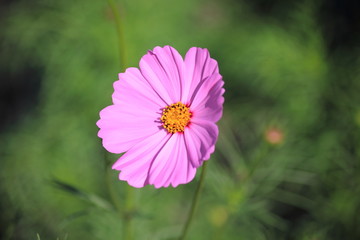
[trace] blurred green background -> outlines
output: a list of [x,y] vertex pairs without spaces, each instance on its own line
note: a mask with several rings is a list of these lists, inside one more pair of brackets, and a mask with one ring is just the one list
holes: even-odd
[[[219,122],[220,134],[216,151],[209,163],[209,169],[197,214],[187,239],[285,239],[308,240],[337,239],[360,239],[360,33],[359,1],[331,0],[327,1],[203,0],[168,1],[164,0],[118,0],[116,4],[123,17],[128,66],[138,66],[138,62],[148,49],[169,44],[179,50],[183,56],[191,46],[208,48],[213,58],[217,59],[226,89],[223,119]],[[117,78],[120,64],[114,18],[107,1],[64,0],[2,1],[0,3],[0,159],[0,235],[2,239],[37,239],[37,233],[42,239],[122,239],[123,224],[113,207],[111,192],[116,193],[118,206],[124,206],[126,183],[117,180],[117,173],[104,161],[104,154],[95,124],[100,110],[111,103],[112,84]],[[134,239],[174,239],[180,234],[199,175],[199,170],[196,179],[191,183],[174,188],[156,190],[151,185],[134,191]],[[113,163],[119,156],[109,155]]]

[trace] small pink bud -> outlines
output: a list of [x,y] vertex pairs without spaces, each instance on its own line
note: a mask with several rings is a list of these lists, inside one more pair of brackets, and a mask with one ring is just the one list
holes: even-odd
[[265,138],[268,143],[275,145],[281,144],[282,143],[284,139],[284,135],[282,131],[278,128],[274,127],[270,127],[266,130],[265,134]]

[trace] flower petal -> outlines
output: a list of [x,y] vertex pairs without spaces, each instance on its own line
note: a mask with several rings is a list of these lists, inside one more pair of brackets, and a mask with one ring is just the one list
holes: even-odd
[[169,181],[173,187],[177,187],[180,184],[184,184],[189,182],[193,180],[195,176],[196,172],[196,167],[194,167],[188,157],[188,153],[189,149],[186,148],[185,142],[185,138],[184,134],[178,134],[179,140],[179,149],[178,151],[179,155],[177,159],[177,163],[171,179]]
[[159,154],[171,136],[170,134],[163,130],[164,131],[159,131],[155,134],[147,138],[140,142],[135,145],[119,159],[115,163],[112,168],[121,171],[119,175],[119,179],[126,181],[132,186],[139,188],[144,186],[148,184],[148,178],[150,167],[154,160]]
[[178,141],[177,134],[172,134],[171,137],[161,150],[151,165],[149,173],[149,184],[155,185],[155,188],[166,187],[170,184],[165,185],[170,176],[173,172],[178,159],[177,160],[178,154]]
[[175,187],[181,184],[186,183],[190,181],[194,178],[196,172],[196,168],[192,166],[187,157],[187,151],[185,147],[184,137],[183,134],[173,134],[169,141],[165,144],[162,150],[161,150],[152,164],[149,174],[149,183],[154,185],[157,188],[164,187],[168,187],[170,184]]
[[184,134],[185,139],[185,143],[187,150],[187,154],[188,158],[194,167],[198,167],[202,165],[202,162],[209,159],[215,148],[215,144],[218,136],[218,128],[216,124],[212,122],[203,120],[195,120],[191,122],[189,127],[185,129]]
[[135,144],[145,138],[159,131],[157,120],[164,104],[152,88],[143,77],[137,68],[128,68],[125,73],[119,73],[119,80],[114,83],[114,92],[112,96],[114,104],[103,109],[100,113],[100,120],[96,123],[100,129],[98,136],[102,138],[104,147],[110,152],[115,153],[121,153],[127,151]]
[[[193,115],[192,116],[192,120],[206,120],[216,122],[221,118],[222,114],[224,99],[223,95],[225,90],[222,87],[224,83],[221,79],[219,79],[219,74],[215,74],[202,84],[201,88],[196,95],[193,100],[191,107]],[[217,81],[212,80],[214,79],[218,79]]]
[[181,85],[183,66],[184,62],[180,54],[173,48],[169,46],[162,47],[156,47],[153,51],[149,51],[140,61],[140,69],[142,74],[147,81],[163,100],[167,105],[180,101],[181,96],[182,92],[182,83]]
[[157,121],[156,123],[157,114],[152,112],[139,110],[139,108],[129,107],[124,104],[122,105],[111,105],[103,109],[100,113],[100,119],[97,123],[97,125],[100,129],[98,133],[98,136],[103,139],[103,145],[109,152],[116,153],[121,153],[127,151],[135,144],[145,138],[156,133],[159,129]]
[[184,81],[182,81],[183,87],[182,85],[183,92],[181,100],[184,104],[191,104],[192,100],[194,96],[203,82],[205,80],[210,77],[214,74],[219,74],[218,66],[217,62],[211,58],[207,49],[203,49],[195,47],[192,47],[187,53],[185,57],[184,64]]
[[123,105],[125,107],[131,107],[140,108],[148,112],[155,112],[163,107],[164,103],[151,86],[144,78],[140,72],[138,68],[128,68],[125,73],[120,73],[118,81],[114,82],[114,92],[112,96],[114,105],[115,104]]

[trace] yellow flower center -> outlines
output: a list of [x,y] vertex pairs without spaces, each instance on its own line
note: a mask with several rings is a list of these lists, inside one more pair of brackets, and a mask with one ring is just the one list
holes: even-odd
[[189,124],[190,120],[190,119],[192,115],[189,108],[181,102],[177,102],[168,106],[164,109],[161,118],[162,123],[163,121],[163,126],[169,133],[184,132],[185,127]]

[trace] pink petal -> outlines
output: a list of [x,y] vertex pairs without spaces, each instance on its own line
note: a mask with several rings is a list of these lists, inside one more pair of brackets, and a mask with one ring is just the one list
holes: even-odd
[[140,69],[142,74],[147,81],[163,100],[168,105],[179,101],[182,93],[182,83],[183,60],[180,54],[173,48],[169,46],[165,46],[164,48],[156,47],[153,51],[149,51],[140,61]]
[[125,73],[119,73],[119,80],[114,83],[114,88],[113,99],[114,105],[108,106],[100,112],[100,120],[96,123],[100,129],[98,136],[102,138],[104,147],[110,152],[115,153],[121,153],[126,151],[135,144],[150,135],[156,133],[159,129],[159,123],[157,123],[162,108],[164,104],[152,88],[143,77],[138,69],[134,68],[128,68]]
[[134,107],[139,108],[148,112],[155,112],[164,107],[164,103],[151,86],[144,78],[140,72],[138,68],[128,68],[125,73],[120,73],[118,81],[114,82],[114,92],[112,96],[114,104],[123,105],[127,107]]
[[155,185],[155,188],[166,187],[170,186],[167,182],[174,170],[177,162],[178,148],[178,141],[177,134],[173,134],[169,141],[166,143],[157,156],[151,166],[149,173],[149,184]]
[[184,81],[182,82],[183,86],[182,85],[183,92],[182,96],[181,101],[186,104],[191,104],[193,98],[196,93],[199,89],[199,88],[206,79],[211,77],[214,74],[218,74],[219,71],[217,62],[211,58],[207,49],[204,49],[193,47],[186,54],[184,62],[185,66],[184,71]]
[[202,165],[203,161],[210,159],[210,154],[214,151],[216,142],[218,135],[218,128],[216,124],[212,122],[204,120],[192,120],[192,121],[189,127],[185,129],[184,135],[185,139],[185,143],[187,150],[187,154],[188,158],[194,167],[198,167]]
[[137,144],[121,157],[113,166],[113,168],[121,171],[119,176],[120,180],[128,181],[131,186],[138,187],[142,187],[148,184],[154,185],[156,188],[167,187],[171,184],[173,187],[190,182],[195,177],[196,169],[187,158],[187,151],[184,140],[184,134],[167,134],[166,131],[159,131],[158,133],[145,139],[141,142]]
[[183,134],[173,134],[169,141],[167,142],[156,157],[154,161],[151,166],[149,174],[149,183],[154,185],[157,188],[164,187],[168,187],[170,184],[175,187],[181,184],[187,183],[193,179],[196,172],[196,168],[192,166],[187,157],[187,150],[185,146],[184,138]]
[[100,119],[97,123],[97,125],[100,129],[98,133],[98,136],[103,139],[103,145],[109,152],[116,153],[121,153],[127,151],[135,144],[145,138],[159,131],[159,124],[155,122],[159,115],[154,112],[144,111],[132,106],[127,106],[127,104],[123,104],[121,105],[112,105],[107,107],[100,112]]
[[184,134],[178,134],[179,142],[179,148],[178,152],[179,154],[177,159],[176,170],[173,172],[172,177],[169,182],[170,182],[173,187],[177,187],[180,184],[184,184],[189,182],[193,180],[195,176],[196,172],[196,167],[193,166],[188,157],[188,153],[189,149],[186,148],[185,142],[185,138]]
[[149,172],[151,165],[171,136],[170,134],[163,130],[162,130],[140,142],[135,145],[127,152],[113,165],[113,169],[120,170],[119,179],[126,181],[132,186],[139,188],[144,186],[148,184],[148,178]]
[[[221,118],[222,114],[224,99],[223,95],[225,90],[222,87],[224,83],[221,79],[221,77],[219,74],[215,74],[210,78],[204,82],[197,93],[191,105],[192,115],[192,121],[199,119],[200,120],[206,120],[216,122]],[[216,81],[212,80],[214,79],[219,79]]]

